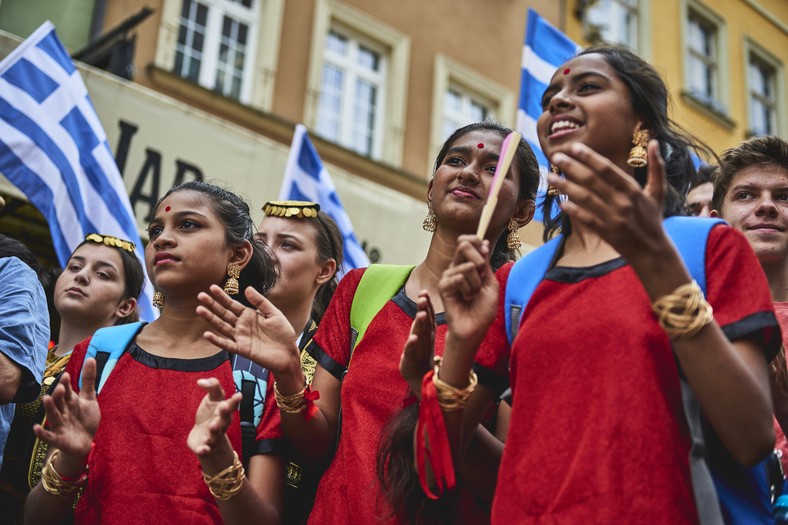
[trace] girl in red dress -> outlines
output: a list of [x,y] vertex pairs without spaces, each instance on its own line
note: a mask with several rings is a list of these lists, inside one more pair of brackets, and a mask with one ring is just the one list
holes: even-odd
[[[257,308],[257,312],[223,298],[217,287],[212,288],[213,298],[205,296],[203,315],[211,320],[218,335],[212,340],[231,351],[241,353],[273,371],[280,398],[287,401],[280,403],[281,424],[285,435],[307,464],[325,468],[309,523],[332,524],[398,523],[408,519],[404,513],[395,513],[382,493],[375,470],[381,433],[388,420],[401,409],[410,390],[419,391],[422,367],[411,367],[405,359],[404,379],[400,372],[400,359],[417,311],[430,310],[425,292],[433,292],[436,327],[434,333],[435,353],[441,355],[445,328],[437,285],[442,272],[447,268],[456,249],[458,236],[475,232],[492,181],[503,139],[511,131],[491,121],[461,127],[446,140],[435,162],[435,172],[428,186],[427,199],[430,212],[424,228],[434,232],[426,258],[410,272],[399,292],[379,310],[351,355],[351,306],[365,269],[350,271],[340,283],[309,350],[318,363],[311,390],[320,394],[311,412],[312,400],[305,402],[305,383],[291,326],[267,300],[251,291],[247,296]],[[507,259],[506,230],[514,233],[532,217],[538,180],[538,163],[525,142],[521,142],[499,195],[499,203],[486,234],[501,265]]]
[[266,445],[267,436],[258,432],[256,449],[245,472],[238,458],[241,454],[241,434],[238,413],[240,393],[225,399],[225,392],[236,391],[228,354],[202,337],[208,326],[196,313],[197,294],[213,284],[223,284],[230,294],[241,286],[252,286],[265,293],[275,281],[275,262],[263,246],[251,240],[254,228],[247,205],[237,195],[207,183],[190,182],[171,189],[158,204],[148,230],[150,239],[145,251],[145,261],[163,311],[156,321],[140,326],[96,396],[96,360],[85,358],[90,339],[77,345],[54,395],[43,398],[49,427],[35,426],[36,436],[50,444],[50,454],[40,482],[27,498],[26,523],[58,524],[70,513],[79,490],[73,521],[78,524],[172,523],[177,524],[279,523],[284,482],[284,460]]
[[[710,429],[709,449],[723,448],[731,461],[743,466],[756,464],[770,452],[774,444],[767,365],[780,345],[766,281],[743,235],[721,223],[711,228],[705,251],[706,295],[694,285],[681,256],[663,227],[662,217],[678,214],[690,174],[689,139],[677,132],[667,116],[668,91],[655,69],[627,50],[617,46],[598,46],[585,50],[557,70],[545,92],[537,128],[544,153],[563,175],[551,174],[548,181],[562,195],[561,214],[550,227],[560,226],[562,239],[547,272],[531,296],[510,349],[504,319],[504,300],[509,268],[493,274],[476,239],[462,238],[452,267],[443,275],[440,288],[448,323],[443,363],[436,375],[449,386],[466,388],[473,361],[510,380],[513,392],[511,423],[497,478],[491,523],[652,523],[693,524],[699,522],[688,459],[690,443],[682,406],[678,367],[697,398]],[[481,410],[492,397],[490,389],[477,388],[463,411],[443,412],[451,444],[456,448],[476,426]],[[686,314],[670,319],[659,313],[667,307]],[[551,209],[552,198],[545,204],[546,217]]]

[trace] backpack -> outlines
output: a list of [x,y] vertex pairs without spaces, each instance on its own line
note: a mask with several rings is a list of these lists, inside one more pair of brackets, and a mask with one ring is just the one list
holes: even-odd
[[[700,525],[774,523],[770,504],[769,481],[781,489],[783,480],[770,476],[769,464],[774,460],[770,457],[751,467],[743,467],[730,458],[712,461],[707,453],[702,414],[699,403],[679,368],[682,404],[691,438],[689,461],[692,484]],[[511,346],[518,332],[522,316],[533,293],[553,263],[561,242],[561,236],[557,236],[521,259],[514,265],[508,277],[504,307],[507,337]],[[713,227],[724,222],[720,219],[706,219],[694,217],[670,217],[663,222],[666,231],[676,246],[691,275],[706,294],[705,254],[708,237]]]
[[[262,417],[268,378],[268,370],[242,356],[231,355],[231,362],[236,390],[244,394],[239,409],[241,424],[243,465],[248,468],[248,462],[255,448],[256,438],[256,430]],[[97,362],[96,378],[97,376],[96,393],[100,392],[118,361],[145,323],[137,322],[99,329],[93,334],[84,360],[93,357]],[[79,378],[79,387],[82,388],[82,371]]]

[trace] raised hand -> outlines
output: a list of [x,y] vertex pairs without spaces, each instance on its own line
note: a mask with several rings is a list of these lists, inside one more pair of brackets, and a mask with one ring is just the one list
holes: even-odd
[[548,174],[548,182],[568,196],[568,200],[561,203],[562,210],[575,222],[597,233],[629,262],[640,254],[663,249],[666,236],[662,227],[662,216],[666,179],[664,164],[659,153],[657,141],[653,140],[648,144],[648,175],[646,187],[641,188],[636,180],[607,159],[581,143],[574,143],[566,154],[556,153],[551,160],[566,175],[563,179],[553,174]]
[[211,325],[213,331],[203,333],[205,339],[226,351],[244,356],[275,373],[287,373],[300,366],[299,356],[294,329],[286,317],[263,296],[251,287],[246,289],[245,296],[256,309],[249,308],[232,299],[218,286],[212,285],[208,293],[201,293],[197,296],[201,304],[197,309],[197,314]]
[[199,379],[197,383],[206,393],[199,406],[195,415],[195,424],[187,439],[187,446],[199,457],[209,456],[225,437],[227,429],[231,423],[233,414],[240,404],[242,395],[237,392],[229,398],[225,400],[225,394],[217,378]]
[[453,337],[460,340],[465,340],[472,345],[478,345],[497,313],[498,291],[498,283],[489,265],[489,241],[481,241],[473,235],[464,235],[459,237],[458,247],[451,265],[443,274],[439,283],[440,292],[444,304],[446,319]]
[[428,292],[421,291],[417,301],[417,312],[411,327],[410,334],[404,347],[400,362],[400,373],[416,396],[420,397],[422,377],[432,368],[436,326],[434,309]]
[[95,390],[96,368],[96,361],[90,357],[84,364],[82,374],[82,388],[78,395],[71,387],[71,379],[69,373],[64,373],[52,395],[45,395],[42,401],[44,406],[48,429],[38,424],[33,426],[34,435],[49,445],[60,450],[62,454],[73,459],[87,458],[92,446],[94,436],[98,428],[101,416]]

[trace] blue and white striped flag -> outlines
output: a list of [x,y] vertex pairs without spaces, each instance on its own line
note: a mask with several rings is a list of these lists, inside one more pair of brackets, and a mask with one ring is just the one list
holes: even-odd
[[[580,47],[559,30],[551,25],[535,11],[529,8],[522,58],[522,68],[520,94],[517,116],[517,128],[535,152],[543,175],[538,203],[546,190],[545,175],[549,168],[549,164],[540,147],[536,127],[537,120],[542,113],[541,98],[555,70],[579,51]],[[537,206],[535,220],[541,220],[541,206]]]
[[335,187],[317,152],[308,136],[306,128],[299,123],[296,127],[279,196],[280,200],[299,200],[317,202],[323,211],[333,218],[342,233],[344,250],[344,261],[340,276],[352,269],[370,265],[369,259],[355,236],[350,219],[341,203]]
[[[55,250],[62,267],[66,264],[71,253],[87,234],[93,232],[121,237],[136,242],[138,257],[143,260],[142,247],[128,196],[105,135],[80,74],[56,34],[52,22],[46,22],[0,63],[0,172],[22,191],[48,221]],[[139,303],[140,318],[152,321],[155,317],[151,302],[152,286],[148,280]]]

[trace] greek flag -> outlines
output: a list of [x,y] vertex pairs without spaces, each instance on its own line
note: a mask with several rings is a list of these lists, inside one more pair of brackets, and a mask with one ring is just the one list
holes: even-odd
[[355,236],[350,219],[341,203],[335,187],[317,152],[307,134],[306,128],[299,123],[296,127],[279,196],[280,200],[300,200],[320,203],[321,210],[327,213],[337,224],[343,236],[344,261],[340,276],[353,268],[366,267],[371,263]]
[[[57,35],[51,22],[46,22],[0,63],[0,172],[22,191],[48,221],[55,250],[61,266],[65,266],[71,253],[88,233],[102,233],[128,239],[136,244],[138,257],[143,261],[142,246],[126,190],[114,160],[105,134],[80,75]],[[152,321],[155,317],[151,302],[152,292],[151,282],[147,281],[139,305],[140,318]]]
[[[560,31],[551,25],[535,11],[529,8],[522,58],[522,66],[520,94],[517,116],[517,128],[534,151],[543,174],[543,181],[539,197],[543,197],[545,189],[544,177],[549,168],[549,163],[540,148],[536,127],[537,120],[542,113],[541,98],[555,70],[579,51],[580,47]],[[540,206],[538,206],[535,220],[542,220]]]

